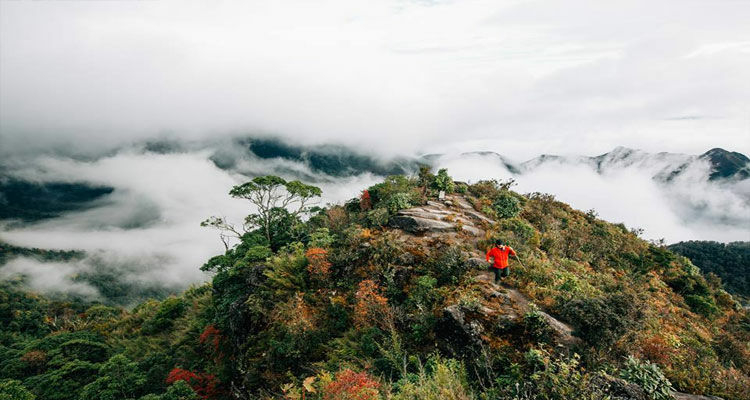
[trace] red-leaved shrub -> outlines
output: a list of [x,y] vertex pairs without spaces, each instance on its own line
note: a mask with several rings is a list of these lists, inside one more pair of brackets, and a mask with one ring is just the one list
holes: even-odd
[[324,400],[376,400],[379,396],[379,390],[380,384],[371,377],[365,372],[355,372],[350,369],[344,369],[336,374],[335,380],[329,383],[324,387],[323,394]]

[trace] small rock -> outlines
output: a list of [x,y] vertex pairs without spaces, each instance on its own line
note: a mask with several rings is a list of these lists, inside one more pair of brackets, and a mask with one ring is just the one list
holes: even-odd
[[467,260],[467,265],[472,268],[483,268],[489,266],[488,262],[484,259],[477,257],[472,257]]
[[648,400],[649,398],[643,389],[637,385],[628,382],[622,379],[605,374],[599,374],[592,378],[590,384],[593,386],[598,388],[611,397],[610,398],[614,400]]
[[445,191],[439,191],[438,198],[438,199],[442,201],[443,200],[445,199],[445,195],[446,195]]

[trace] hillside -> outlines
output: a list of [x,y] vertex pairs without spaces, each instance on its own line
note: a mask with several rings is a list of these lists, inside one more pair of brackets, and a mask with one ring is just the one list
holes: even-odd
[[750,297],[750,242],[741,242],[723,243],[708,241],[688,241],[670,245],[669,249],[688,258],[706,274],[713,273],[721,279],[728,292],[741,297],[747,301]]
[[[64,303],[35,295],[9,283],[0,288],[0,380],[0,394],[12,391],[40,399],[352,399],[669,399],[674,391],[740,400],[750,398],[750,314],[714,281],[707,280],[688,259],[639,238],[622,224],[612,224],[539,193],[523,195],[511,191],[511,184],[487,180],[471,185],[453,182],[444,170],[434,176],[424,168],[417,177],[391,176],[345,204],[319,208],[276,208],[247,217],[248,232],[222,219],[208,219],[203,225],[218,228],[226,241],[236,232],[239,242],[206,262],[202,269],[215,273],[211,282],[162,301],[147,301],[129,310],[114,307]],[[511,275],[500,286],[492,282],[483,257],[487,246],[500,237],[517,251],[521,260],[511,260]],[[313,187],[263,176],[231,190],[232,196],[254,200],[259,187],[285,188],[307,201],[317,195]],[[677,393],[680,399],[698,398]]]

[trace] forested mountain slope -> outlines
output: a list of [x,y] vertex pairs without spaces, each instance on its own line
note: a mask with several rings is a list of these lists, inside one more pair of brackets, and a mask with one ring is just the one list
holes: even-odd
[[[295,194],[283,209],[271,207],[248,217],[244,224],[211,217],[203,225],[218,228],[229,249],[208,261],[202,268],[215,274],[211,282],[162,301],[148,301],[130,310],[104,306],[63,303],[33,295],[6,283],[0,297],[0,392],[40,399],[268,399],[669,399],[674,391],[736,399],[750,399],[750,315],[714,281],[708,281],[687,258],[642,240],[624,226],[603,221],[594,214],[577,211],[546,194],[519,195],[506,183],[485,181],[470,185],[453,182],[444,170],[434,175],[423,169],[418,177],[394,176],[362,192],[361,198],[322,209],[306,207],[317,194],[314,187],[264,176],[232,189],[232,196],[253,200],[264,191]],[[483,256],[487,246],[499,237],[510,243],[521,258],[510,263],[511,276],[500,287],[489,280]]]
[[722,243],[710,241],[687,241],[670,245],[669,249],[688,258],[706,274],[712,273],[719,277],[729,292],[750,300],[750,242],[742,242]]

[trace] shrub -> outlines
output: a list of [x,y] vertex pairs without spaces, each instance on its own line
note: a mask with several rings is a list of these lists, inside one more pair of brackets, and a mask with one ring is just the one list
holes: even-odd
[[621,293],[617,293],[599,297],[572,300],[564,304],[561,311],[562,316],[577,328],[576,334],[591,344],[597,346],[608,346],[612,344],[631,327],[640,320],[642,316],[639,310],[634,305],[638,301],[635,297]]
[[402,209],[408,208],[412,206],[412,199],[409,193],[399,192],[401,193],[396,193],[391,196],[386,200],[385,205],[389,212],[393,214]]
[[272,251],[268,246],[262,245],[253,246],[247,251],[242,259],[243,262],[247,264],[265,261],[269,257],[273,255]]
[[379,398],[379,390],[380,384],[365,372],[355,372],[350,369],[344,369],[336,374],[335,380],[327,383],[323,389],[323,400],[375,400]]
[[388,209],[383,207],[378,207],[368,212],[366,216],[366,221],[369,227],[378,228],[385,226],[388,223],[390,215]]
[[672,392],[673,390],[671,383],[663,374],[658,366],[647,361],[641,361],[629,355],[620,374],[622,378],[643,388],[648,394],[651,400],[673,400]]
[[464,255],[458,247],[450,247],[439,252],[439,254],[428,262],[428,266],[436,278],[439,286],[459,282],[466,272],[471,268]]
[[357,301],[355,306],[354,315],[354,321],[356,326],[361,328],[375,325],[384,322],[382,319],[388,315],[388,311],[387,298],[380,294],[380,288],[373,280],[364,280],[359,283],[358,289],[355,295]]
[[329,275],[331,264],[327,259],[327,251],[322,248],[315,247],[308,249],[305,255],[308,261],[308,271],[312,277],[314,277],[320,280],[325,280]]
[[383,206],[379,203],[387,203],[392,196],[398,193],[405,193],[412,199],[417,200],[420,196],[419,192],[416,189],[416,181],[401,175],[388,176],[382,183],[374,185],[367,189],[372,201],[373,207]]
[[166,384],[172,384],[179,381],[183,381],[189,385],[191,389],[203,399],[212,399],[217,397],[220,393],[219,384],[215,376],[211,374],[201,373],[197,373],[187,370],[179,368],[174,368],[169,373],[166,379]]
[[143,333],[148,334],[153,334],[158,333],[172,327],[174,320],[182,316],[186,308],[184,301],[179,298],[174,297],[163,300],[156,314],[151,318],[144,322],[142,329]]
[[547,343],[551,342],[553,337],[553,331],[547,319],[537,307],[532,304],[531,308],[523,317],[524,334],[536,342]]
[[453,193],[455,186],[452,178],[448,174],[446,169],[440,169],[434,179],[432,184],[434,189],[440,191],[444,191],[447,193]]
[[606,399],[610,396],[605,396],[599,389],[590,384],[589,378],[579,367],[579,358],[576,353],[571,358],[553,357],[547,350],[543,349],[531,349],[524,354],[524,361],[523,368],[511,368],[509,376],[501,377],[499,382],[501,386],[499,395],[491,398],[496,398],[520,400],[534,400],[538,399],[553,400],[584,399]]
[[507,191],[502,191],[493,202],[493,207],[497,214],[501,218],[510,218],[514,217],[518,215],[521,209],[521,204],[519,200],[513,195]]
[[372,207],[372,200],[368,190],[364,190],[360,196],[359,202],[360,210],[362,211],[366,211],[371,209]]
[[690,308],[693,311],[698,314],[702,315],[706,317],[711,317],[719,312],[719,310],[715,303],[713,297],[709,295],[705,296],[699,295],[688,295],[684,297],[686,303]]
[[398,391],[393,395],[392,400],[469,400],[474,398],[468,384],[465,370],[462,364],[455,360],[443,360],[437,357],[430,360],[426,368],[421,368],[416,377],[403,378],[394,385]]
[[335,239],[330,233],[329,228],[317,228],[314,232],[310,234],[310,238],[308,244],[311,247],[319,247],[324,248],[329,246],[333,243]]

